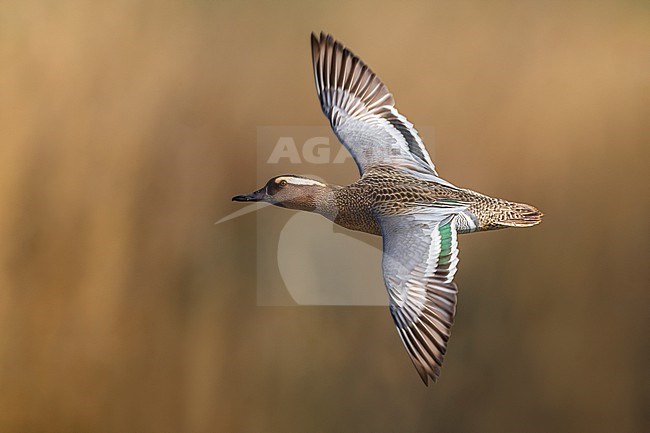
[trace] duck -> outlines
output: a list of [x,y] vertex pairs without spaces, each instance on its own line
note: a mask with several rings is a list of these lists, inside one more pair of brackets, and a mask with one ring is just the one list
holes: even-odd
[[295,174],[287,174],[273,177],[261,188],[249,194],[235,196],[231,200],[241,202],[263,202],[287,209],[316,213],[347,229],[381,236],[383,245],[382,262],[383,279],[388,293],[388,306],[399,336],[424,385],[439,378],[456,313],[458,287],[453,281],[458,265],[458,235],[514,227],[529,227],[540,224],[543,214],[531,205],[491,197],[468,189],[458,187],[440,177],[415,127],[396,109],[394,97],[379,77],[354,53],[331,35],[322,33],[311,35],[312,62],[316,89],[322,110],[338,140],[351,154],[359,170],[360,178],[350,185],[342,186]]

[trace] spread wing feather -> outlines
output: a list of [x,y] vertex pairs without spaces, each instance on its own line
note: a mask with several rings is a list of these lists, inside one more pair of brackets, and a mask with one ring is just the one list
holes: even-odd
[[335,134],[352,155],[362,174],[366,167],[379,164],[388,164],[402,167],[437,176],[434,165],[422,141],[413,125],[396,110],[393,96],[375,73],[361,60],[330,35],[321,33],[319,37],[312,33],[312,57],[316,87],[323,112],[328,118]]
[[414,364],[424,383],[428,385],[428,377],[435,382],[440,373],[456,309],[457,287],[452,281],[457,269],[458,258],[457,237],[454,218],[460,208],[450,213],[447,209],[413,214],[379,217],[384,241],[383,270],[385,283],[388,290],[390,310],[399,334]]

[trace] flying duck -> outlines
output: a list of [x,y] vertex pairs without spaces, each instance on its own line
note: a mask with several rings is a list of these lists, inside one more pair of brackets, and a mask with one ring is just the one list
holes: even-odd
[[456,311],[457,287],[453,280],[458,264],[458,234],[512,227],[529,227],[541,222],[542,213],[533,206],[490,197],[468,189],[457,187],[440,177],[416,129],[396,108],[393,96],[376,74],[358,57],[331,36],[323,33],[311,36],[312,58],[316,89],[322,109],[338,139],[352,155],[360,173],[360,179],[348,186],[339,186],[297,175],[282,175],[270,179],[264,187],[250,194],[234,196],[232,200],[241,202],[262,201],[281,207],[317,213],[346,228],[383,237],[383,277],[388,292],[389,308],[400,337],[416,369],[426,386],[429,378],[435,382],[439,376]]

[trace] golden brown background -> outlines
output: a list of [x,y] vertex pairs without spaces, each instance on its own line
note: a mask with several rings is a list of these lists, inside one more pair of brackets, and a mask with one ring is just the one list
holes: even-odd
[[[92,2],[65,0],[56,2],[12,1],[0,3],[0,432],[636,432],[649,431],[649,300],[650,8],[642,1],[465,2],[296,2],[130,1]],[[253,214],[215,227],[214,221],[239,208],[229,197],[259,187],[256,181],[279,173],[256,173],[256,128],[260,125],[324,125],[310,75],[309,32],[332,31],[380,73],[411,122],[435,126],[434,158],[442,176],[459,185],[537,206],[547,214],[542,226],[462,237],[457,322],[440,383],[425,389],[410,363],[385,309],[378,307],[261,307],[256,305],[256,226]],[[328,180],[343,183],[355,175],[333,166]]]

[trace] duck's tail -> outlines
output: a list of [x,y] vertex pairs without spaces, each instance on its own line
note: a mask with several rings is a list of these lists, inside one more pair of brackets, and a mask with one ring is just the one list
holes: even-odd
[[526,204],[511,202],[500,200],[502,206],[497,220],[499,224],[505,227],[529,227],[540,223],[543,215],[544,214],[534,207]]

